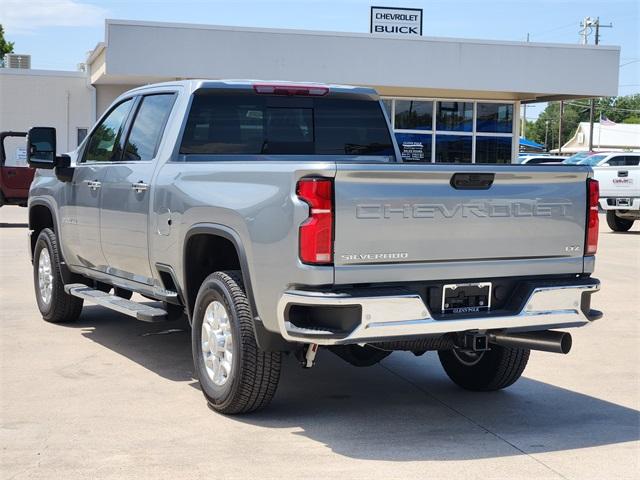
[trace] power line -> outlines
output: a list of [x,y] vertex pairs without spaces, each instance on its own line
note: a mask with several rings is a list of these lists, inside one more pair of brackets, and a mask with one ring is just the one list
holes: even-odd
[[555,32],[560,30],[567,29],[570,27],[574,27],[574,23],[573,22],[568,24],[537,32],[529,33],[527,33],[527,41],[531,35],[531,37],[533,37],[540,38],[538,37],[544,36],[549,33]]
[[[596,108],[602,110],[610,110],[621,111],[632,112],[636,113],[640,112],[640,109],[631,109],[609,106],[602,106],[596,105]],[[590,104],[585,104],[579,103],[572,101],[565,101],[565,104],[567,104],[584,108],[590,108]]]

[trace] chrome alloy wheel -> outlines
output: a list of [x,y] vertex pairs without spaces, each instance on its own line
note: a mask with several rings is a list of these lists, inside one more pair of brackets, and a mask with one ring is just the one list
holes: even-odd
[[53,275],[50,255],[48,249],[45,248],[40,251],[38,262],[38,285],[41,299],[44,304],[48,305],[51,300],[54,279]]
[[206,371],[210,380],[216,385],[221,386],[225,384],[231,376],[233,357],[233,340],[229,316],[223,304],[218,301],[213,301],[207,307],[204,314],[201,331],[201,344]]

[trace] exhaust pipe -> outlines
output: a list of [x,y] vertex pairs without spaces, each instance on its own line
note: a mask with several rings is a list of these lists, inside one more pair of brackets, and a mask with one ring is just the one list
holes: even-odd
[[551,331],[537,331],[533,332],[513,333],[489,333],[488,338],[490,343],[506,347],[519,348],[566,354],[571,350],[572,342],[572,338],[570,334],[565,332]]

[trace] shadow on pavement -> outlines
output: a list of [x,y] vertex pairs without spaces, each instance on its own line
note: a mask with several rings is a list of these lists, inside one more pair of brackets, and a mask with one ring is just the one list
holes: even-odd
[[[477,459],[585,448],[640,440],[639,411],[524,377],[510,388],[500,392],[480,393],[466,392],[454,386],[444,374],[434,354],[416,357],[409,353],[397,352],[375,367],[353,368],[329,352],[321,350],[316,367],[310,370],[302,370],[291,356],[285,358],[279,389],[275,399],[267,410],[244,416],[232,417],[234,421],[261,427],[294,429],[293,435],[301,435],[325,445],[336,453],[352,458],[396,461]],[[78,322],[68,327],[83,329],[86,338],[122,355],[166,379],[194,385],[189,326],[175,322],[146,324],[96,306],[87,306]],[[203,398],[203,415],[217,415],[207,409]],[[173,333],[157,334],[171,329],[181,330]]]

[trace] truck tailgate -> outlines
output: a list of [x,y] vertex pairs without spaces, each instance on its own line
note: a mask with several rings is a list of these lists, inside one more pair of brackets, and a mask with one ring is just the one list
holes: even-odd
[[605,167],[594,167],[594,178],[598,180],[599,184],[601,198],[614,197],[640,197],[640,166],[629,166],[617,167],[607,166]]
[[[575,167],[507,165],[371,164],[338,163],[335,181],[335,280],[338,284],[397,280],[412,281],[453,278],[479,278],[487,276],[508,276],[583,272],[588,167]],[[493,181],[488,188],[482,182],[488,179]],[[471,177],[467,174],[484,174],[479,177]],[[459,181],[454,189],[454,174]]]

